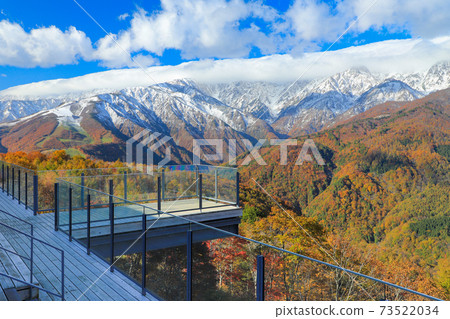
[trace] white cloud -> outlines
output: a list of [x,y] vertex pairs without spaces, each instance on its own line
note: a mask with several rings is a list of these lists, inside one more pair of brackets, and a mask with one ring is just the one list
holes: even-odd
[[119,15],[118,20],[123,21],[130,17],[129,13],[126,13]]
[[[265,52],[273,53],[277,49],[273,37],[265,35],[254,23],[244,27],[240,23],[247,18],[258,17],[270,23],[276,14],[274,9],[258,3],[246,3],[241,0],[195,0],[178,1],[174,0],[161,0],[162,10],[150,15],[144,10],[140,9],[134,13],[130,23],[130,28],[116,35],[117,42],[121,44],[122,48],[130,52],[138,52],[144,50],[159,56],[167,49],[180,49],[182,56],[186,59],[215,57],[219,58],[242,57],[248,56],[252,46],[257,46]],[[108,36],[98,41],[97,57],[104,61],[105,65],[113,67],[126,63],[122,57],[123,50],[115,48],[116,44]]]
[[295,36],[298,41],[334,41],[338,35],[337,33],[345,27],[345,22],[342,18],[331,13],[331,8],[325,3],[319,3],[313,0],[296,0],[286,13],[286,18],[291,23]]
[[420,39],[392,40],[338,50],[325,53],[310,53],[297,57],[288,54],[284,55],[273,55],[255,59],[244,59],[204,60],[185,63],[175,66],[157,66],[148,68],[145,72],[139,69],[114,70],[86,75],[70,79],[64,79],[40,82],[10,88],[0,92],[0,96],[56,96],[68,94],[76,94],[96,90],[104,91],[117,90],[129,87],[154,85],[154,81],[163,82],[183,78],[191,78],[200,82],[260,81],[281,82],[290,83],[302,74],[305,80],[326,77],[354,66],[365,66],[374,73],[408,73],[425,71],[435,63],[445,60],[450,60],[450,37],[440,37],[430,40]]
[[161,9],[150,13],[140,8],[133,13],[125,13],[119,16],[118,20],[126,20],[130,26],[114,35],[101,38],[93,46],[90,39],[82,32],[73,27],[63,31],[53,26],[33,29],[27,32],[18,24],[4,20],[0,22],[0,65],[9,65],[23,67],[49,67],[60,64],[73,64],[82,59],[88,61],[97,60],[101,65],[111,68],[138,67],[129,56],[145,67],[159,65],[159,58],[168,49],[179,50],[183,59],[234,58],[247,58],[254,47],[264,55],[289,53],[293,55],[316,50],[325,43],[333,42],[359,16],[358,22],[348,31],[355,36],[371,29],[383,32],[404,32],[426,39],[450,35],[450,1],[444,0],[342,0],[336,1],[294,0],[286,12],[280,12],[273,8],[263,4],[263,0],[161,0]]
[[[110,67],[134,66],[132,62],[124,56],[124,50],[131,53],[145,51],[160,57],[166,49],[178,49],[184,59],[209,58],[246,58],[253,47],[257,47],[265,55],[278,53],[303,52],[306,48],[310,51],[315,50],[320,44],[335,41],[358,16],[359,20],[350,28],[349,33],[355,35],[371,29],[385,31],[405,32],[426,38],[450,34],[449,22],[450,18],[450,2],[442,0],[344,0],[335,2],[311,0],[295,0],[286,12],[281,13],[259,1],[225,0],[161,0],[161,11],[149,14],[141,8],[132,15],[129,28],[118,33],[115,38],[122,48],[117,48],[115,42],[106,37],[97,42],[96,58],[102,60],[103,65]],[[263,32],[255,22],[251,23],[256,18],[262,20],[267,27]]]
[[1,77],[7,77],[7,75],[5,74],[0,74]]
[[[446,0],[377,0],[370,10],[363,16],[360,19],[357,26],[359,31],[364,31],[370,28],[379,29],[384,28],[394,31],[402,31],[406,30],[414,36],[418,36],[430,38],[449,34],[450,30],[450,2]],[[350,9],[355,15],[360,16],[375,0],[353,0],[351,1],[344,1],[346,9]]]
[[51,67],[60,64],[71,64],[75,63],[80,59],[89,60],[92,53],[92,49],[91,42],[84,33],[73,27],[64,32],[53,26],[31,30],[27,32],[18,24],[4,20],[0,22],[0,65],[5,65],[30,68],[38,66],[45,67]]

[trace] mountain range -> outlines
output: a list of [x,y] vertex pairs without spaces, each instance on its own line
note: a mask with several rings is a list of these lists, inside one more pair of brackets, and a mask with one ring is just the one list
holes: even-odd
[[237,153],[247,150],[241,140],[248,139],[254,142],[258,139],[267,137],[278,138],[313,133],[346,120],[371,108],[376,105],[390,101],[412,101],[425,96],[432,92],[450,87],[450,62],[443,62],[433,65],[427,72],[408,74],[373,74],[366,68],[362,67],[350,69],[327,78],[310,81],[298,81],[294,84],[261,82],[202,83],[189,79],[181,79],[149,86],[99,92],[87,92],[72,96],[23,98],[0,96],[0,135],[2,151],[67,149],[74,153],[81,153],[108,160],[124,159],[125,141],[144,129],[172,137],[168,145],[176,147],[175,162],[187,161],[191,156],[192,139],[222,139],[227,147],[229,139],[237,139]]

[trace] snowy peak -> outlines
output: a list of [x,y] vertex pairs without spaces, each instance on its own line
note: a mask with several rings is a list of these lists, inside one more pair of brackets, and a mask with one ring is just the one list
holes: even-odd
[[266,120],[269,120],[279,112],[279,104],[276,99],[280,96],[285,86],[282,84],[263,82],[248,82],[241,81],[223,84],[200,84],[199,87],[206,93],[225,104],[252,116]]
[[358,108],[358,113],[363,112],[368,109],[376,105],[389,101],[411,101],[420,98],[424,96],[424,94],[416,90],[415,90],[405,83],[401,81],[393,79],[387,79],[382,83],[372,88],[363,94],[357,99],[355,104]]
[[422,89],[427,92],[433,92],[438,90],[442,90],[448,88],[450,84],[450,61],[446,61],[433,65],[428,71],[425,75],[422,81]]
[[450,61],[443,61],[432,66],[430,69],[423,73],[401,74],[397,74],[391,75],[391,77],[404,82],[414,89],[428,94],[436,91],[445,89],[450,87]]
[[311,91],[317,93],[326,93],[331,91],[335,91],[345,95],[358,96],[362,94],[368,90],[372,87],[380,83],[380,80],[370,73],[370,71],[366,68],[360,67],[362,68],[353,68],[340,73],[338,73],[314,85]]

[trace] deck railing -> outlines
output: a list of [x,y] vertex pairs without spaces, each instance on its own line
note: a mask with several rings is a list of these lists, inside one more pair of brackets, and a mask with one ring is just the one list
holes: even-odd
[[[67,234],[71,240],[76,240],[85,246],[88,254],[95,253],[108,263],[111,271],[120,271],[140,285],[143,294],[149,292],[161,299],[170,300],[440,300],[434,297],[373,277],[368,268],[366,274],[313,258],[240,235],[226,229],[222,229],[194,220],[187,215],[182,216],[152,203],[140,203],[118,195],[112,179],[102,184],[102,190],[97,190],[72,181],[59,179],[55,187],[55,228]],[[199,202],[207,201],[203,173],[199,173],[193,182],[175,195],[179,198],[172,202],[183,201],[187,194],[199,194]],[[160,198],[162,187],[156,188],[156,199]],[[161,185],[161,176],[156,176],[156,185]]]
[[[0,181],[3,191],[36,214],[40,212],[54,211],[54,183],[59,179],[65,180],[97,190],[108,192],[108,183],[111,178],[114,182],[114,194],[125,199],[129,199],[136,202],[149,202],[158,200],[158,193],[161,201],[169,201],[177,199],[184,188],[193,183],[197,183],[196,187],[185,194],[183,198],[200,198],[199,205],[201,205],[203,200],[214,200],[218,205],[238,205],[239,197],[238,193],[239,183],[237,170],[233,168],[202,165],[181,165],[165,166],[151,174],[146,174],[129,167],[97,168],[62,170],[33,170],[0,160]],[[199,196],[199,183],[203,184],[202,188],[203,193]],[[158,176],[160,180],[160,194],[157,185]],[[199,180],[198,175],[202,175],[203,179]]]
[[31,209],[34,213],[53,211],[54,207],[54,199],[53,188],[57,178],[76,176],[95,176],[109,174],[123,174],[129,172],[134,172],[134,170],[128,167],[98,168],[60,170],[34,170],[4,161],[0,160],[0,184],[3,191],[21,204],[24,204],[27,209]]
[[5,192],[12,197],[13,200],[17,200],[20,204],[24,204],[27,209],[34,209],[35,171],[13,164],[2,161],[0,161],[0,186],[3,192]]
[[[193,203],[188,210],[197,210],[203,208],[214,208],[233,205],[238,207],[239,201],[239,174],[236,168],[197,165],[180,165],[176,166],[166,166],[152,174],[138,173],[128,173],[109,175],[85,176],[86,175],[62,177],[57,179],[85,187],[73,204],[75,208],[83,203],[87,193],[83,190],[94,190],[110,194],[110,183],[112,183],[112,194],[118,198],[139,203],[155,203],[157,208],[161,209],[162,205],[166,202],[182,199],[192,199]],[[108,201],[101,203],[97,202],[96,205],[106,205]],[[207,207],[203,207],[204,202],[210,203]]]
[[[16,238],[22,236],[30,240],[29,248],[29,252],[27,255],[19,253],[17,251],[3,247],[6,243],[0,242],[0,249],[8,254],[12,254],[22,259],[22,261],[29,263],[29,279],[27,280],[22,279],[7,273],[8,269],[4,266],[5,272],[0,272],[0,276],[2,276],[25,285],[30,288],[30,299],[32,295],[32,288],[35,288],[39,290],[61,299],[64,300],[64,267],[64,251],[39,239],[34,236],[34,228],[32,224],[9,213],[2,210],[0,210],[0,216],[6,216],[10,219],[4,219],[0,222],[0,226],[3,230],[1,233],[9,244],[11,245],[11,243],[6,236],[10,235]],[[60,262],[61,262],[59,270],[61,274],[60,280],[61,286],[60,291],[48,289],[33,283],[35,275],[35,258],[36,250],[42,251],[42,246],[52,249],[60,254]],[[11,217],[15,221],[20,223],[21,229],[25,224],[30,230],[29,234],[6,223],[11,221]],[[24,245],[20,245],[20,251],[26,251]]]

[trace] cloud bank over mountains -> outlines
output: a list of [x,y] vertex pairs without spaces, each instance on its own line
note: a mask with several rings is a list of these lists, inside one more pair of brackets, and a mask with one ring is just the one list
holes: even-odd
[[74,64],[80,61],[96,61],[109,68],[136,67],[130,56],[140,65],[147,66],[158,65],[165,50],[172,49],[178,50],[183,59],[223,59],[248,58],[255,49],[263,55],[284,54],[298,55],[299,53],[316,51],[325,43],[334,42],[350,25],[349,33],[355,36],[370,30],[382,32],[404,32],[415,38],[431,39],[443,36],[449,36],[449,29],[445,27],[450,19],[450,2],[441,0],[349,0],[322,2],[311,0],[295,0],[285,12],[281,12],[259,1],[227,0],[161,0],[161,10],[149,13],[139,7],[134,13],[124,13],[118,19],[129,21],[129,26],[115,34],[93,41],[81,30],[71,26],[68,30],[61,30],[53,26],[35,28],[27,32],[20,24],[5,20],[0,21],[0,65],[4,65],[28,68],[37,67],[49,67],[66,64]]
[[276,82],[289,84],[298,79],[303,80],[308,80],[326,77],[345,70],[349,68],[362,66],[366,67],[373,73],[389,74],[423,72],[439,61],[450,60],[450,37],[440,37],[430,40],[420,39],[390,40],[361,46],[351,47],[335,51],[306,53],[301,56],[283,55],[273,55],[252,59],[231,59],[215,60],[209,59],[188,62],[175,66],[157,66],[144,69],[126,69],[106,71],[68,79],[60,79],[27,84],[0,91],[0,96],[33,97],[52,97],[87,92],[95,90],[104,91],[117,90],[129,87],[147,86],[182,78],[190,78],[200,82],[213,83],[220,83],[240,81],[259,81]]

